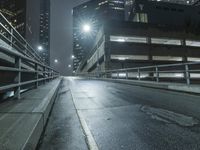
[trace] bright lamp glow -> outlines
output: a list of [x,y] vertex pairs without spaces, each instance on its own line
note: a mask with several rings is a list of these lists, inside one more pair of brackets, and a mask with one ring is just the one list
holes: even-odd
[[58,63],[58,60],[56,59],[53,61],[56,63]]
[[41,51],[43,50],[43,47],[42,46],[38,46],[38,50]]
[[76,56],[72,55],[71,58],[74,59],[75,57]]
[[84,26],[83,24],[83,31],[86,32],[90,32],[91,28],[89,24],[85,24]]

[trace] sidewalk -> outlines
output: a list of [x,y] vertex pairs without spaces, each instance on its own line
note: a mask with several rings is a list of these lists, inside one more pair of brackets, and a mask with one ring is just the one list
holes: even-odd
[[44,134],[44,136],[41,141],[38,149],[41,150],[88,150],[87,145],[85,141],[85,137],[75,108],[74,105],[72,98],[71,92],[69,88],[69,85],[68,80],[64,79],[60,89],[58,93],[58,96],[55,102],[46,130]]
[[31,90],[23,94],[21,100],[9,100],[4,102],[0,104],[0,150],[19,150],[26,149],[30,150],[35,149],[37,145],[44,128],[55,98],[60,84],[61,78],[58,78],[46,84],[41,86],[36,89]]

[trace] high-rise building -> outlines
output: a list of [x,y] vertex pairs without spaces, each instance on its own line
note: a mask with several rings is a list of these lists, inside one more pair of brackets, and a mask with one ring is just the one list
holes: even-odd
[[[90,1],[82,4],[78,6],[73,9],[73,53],[75,57],[73,61],[73,70],[76,71],[80,63],[85,57],[85,56],[88,52],[89,48],[90,50],[93,42],[94,42],[94,38],[100,26],[104,21],[111,20],[124,20],[124,0],[92,0]],[[82,30],[82,26],[85,24],[90,24],[91,28],[92,28],[92,32],[88,34],[84,34]]]
[[134,2],[130,3],[128,3],[130,4],[125,6],[129,8],[130,9],[126,9],[126,17],[127,21],[142,23],[154,24],[162,26],[180,27],[185,29],[189,28],[193,28],[199,25],[199,7],[195,7],[192,5],[192,1],[188,1],[189,4],[190,2],[190,5],[184,5],[188,3],[186,1],[173,1],[178,3],[173,3],[169,1],[165,0],[154,1],[150,0],[134,0]]
[[49,64],[50,52],[50,0],[40,0],[40,34],[39,38],[40,44],[43,48],[43,49],[40,53],[41,56],[44,61],[48,64]]
[[[178,63],[191,62],[196,62],[200,61],[200,51],[197,50],[200,48],[200,28],[199,30],[200,22],[200,6],[193,4],[181,4],[165,2],[160,0],[155,1],[145,0],[126,1],[125,12],[127,21],[122,22],[116,21],[105,22],[100,29],[96,37],[95,43],[84,61],[83,60],[77,72],[96,72],[100,71],[139,67]],[[144,77],[152,77],[152,75],[143,73]],[[131,77],[137,77],[136,75],[132,74]],[[171,74],[164,74],[168,76]]]
[[191,5],[198,0],[149,0],[151,1],[164,2],[174,3],[178,4]]
[[50,0],[19,0],[1,0],[0,3],[0,11],[11,23],[16,29],[28,42],[32,47],[36,49],[39,45],[43,47],[42,51],[38,51],[43,60],[48,64],[49,64],[49,42],[50,32],[49,34],[50,26]]
[[11,23],[24,38],[26,34],[26,0],[19,0],[21,1],[13,0],[1,0],[0,3],[0,11]]

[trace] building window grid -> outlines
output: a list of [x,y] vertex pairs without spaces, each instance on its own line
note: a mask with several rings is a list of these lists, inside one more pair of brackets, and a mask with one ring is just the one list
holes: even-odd
[[[149,37],[130,36],[121,36],[111,35],[110,37],[110,41],[113,42],[123,42],[140,43],[148,43],[148,41]],[[182,39],[165,38],[151,37],[150,38],[151,44],[155,44],[172,45],[181,46],[183,45],[182,41],[184,40]],[[198,47],[200,47],[200,41],[196,40],[192,40],[186,39],[185,42],[185,46]]]

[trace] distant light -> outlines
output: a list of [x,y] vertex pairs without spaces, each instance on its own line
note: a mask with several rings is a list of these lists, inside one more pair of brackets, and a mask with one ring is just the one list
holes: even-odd
[[187,1],[187,5],[188,4],[191,2]]
[[54,63],[58,63],[58,60],[56,59],[55,58]]
[[184,77],[184,75],[180,73],[178,73],[174,75],[176,76],[174,77]]
[[75,57],[76,56],[72,55],[71,58],[74,59]]
[[86,32],[90,32],[91,30],[91,26],[89,24],[85,24],[84,26],[83,24],[83,31]]
[[119,77],[126,77],[126,73],[119,73]]
[[116,42],[125,42],[125,39],[121,38],[116,40],[118,41]]
[[123,57],[119,57],[118,60],[126,60],[128,58]]
[[72,66],[73,65],[68,65],[68,68],[71,68]]
[[38,50],[41,51],[43,50],[43,47],[42,46],[38,46]]

